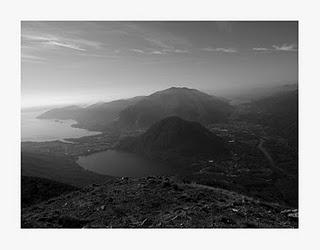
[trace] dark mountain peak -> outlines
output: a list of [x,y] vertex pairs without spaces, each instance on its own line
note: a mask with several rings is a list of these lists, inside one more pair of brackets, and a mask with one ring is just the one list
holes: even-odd
[[182,135],[186,134],[184,133],[199,132],[206,133],[207,135],[208,130],[201,125],[200,123],[183,120],[183,119],[177,116],[171,116],[161,120],[150,127],[145,134],[146,135],[151,134],[155,132],[159,135],[159,132],[164,133],[169,133],[176,132]]
[[199,91],[198,90],[186,87],[176,87],[174,86],[160,91],[158,91],[153,94],[160,93],[176,92],[185,92],[196,91],[201,92]]
[[171,117],[167,117],[158,122],[157,124],[168,124],[172,123],[178,125],[184,124],[187,123],[193,123],[197,124],[194,122],[188,122],[177,116],[169,116]]
[[185,87],[177,87],[173,86],[169,88],[162,91],[171,90],[193,90],[191,88]]
[[185,157],[185,156],[189,157],[199,155],[221,156],[226,154],[227,151],[223,142],[220,138],[212,133],[199,123],[184,120],[176,116],[168,117],[154,124],[142,135],[136,138],[131,138],[120,143],[120,148],[139,153],[150,155],[165,154],[169,156],[169,157],[173,155]]
[[194,152],[210,152],[217,151],[221,152],[224,151],[224,147],[223,143],[220,138],[212,133],[199,123],[185,120],[177,116],[172,116],[164,119],[156,123],[150,127],[142,137],[151,147],[158,149],[176,148],[177,147],[187,151]]
[[211,96],[196,89],[194,89],[186,87],[171,87],[169,88],[164,90],[158,91],[150,95],[150,97],[151,97],[159,95],[194,95],[205,96],[209,97],[214,98],[214,96]]

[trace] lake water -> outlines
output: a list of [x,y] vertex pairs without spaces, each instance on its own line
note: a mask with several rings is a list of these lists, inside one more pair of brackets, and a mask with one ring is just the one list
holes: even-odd
[[70,127],[77,122],[71,120],[55,120],[37,119],[36,117],[41,114],[47,110],[41,110],[33,111],[27,110],[29,111],[21,111],[21,141],[33,141],[38,142],[45,141],[62,140],[66,138],[78,138],[84,136],[95,135],[101,132],[96,132],[88,131],[84,129]]
[[168,175],[173,174],[173,170],[171,167],[161,163],[155,162],[135,154],[113,150],[109,150],[97,153],[86,156],[82,156],[78,159],[77,163],[82,167],[97,173],[114,176],[119,176],[138,177],[152,175]]

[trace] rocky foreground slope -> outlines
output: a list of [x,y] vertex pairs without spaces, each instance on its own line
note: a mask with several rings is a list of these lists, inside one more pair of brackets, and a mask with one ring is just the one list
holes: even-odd
[[147,177],[143,178],[118,178],[101,185],[92,185],[83,189],[60,196],[27,208],[22,209],[22,228],[199,228],[274,228],[294,228],[298,226],[298,220],[297,211],[274,204],[263,202],[226,190],[194,184],[179,182],[173,178],[161,177]]

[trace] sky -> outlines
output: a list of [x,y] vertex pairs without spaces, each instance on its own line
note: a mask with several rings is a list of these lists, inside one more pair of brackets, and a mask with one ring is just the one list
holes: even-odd
[[73,21],[21,21],[21,85],[22,107],[79,103],[91,103],[145,95],[174,86],[181,86],[195,88],[221,97],[231,92],[280,84],[298,83],[298,22],[224,22],[176,22],[163,21],[155,22]]

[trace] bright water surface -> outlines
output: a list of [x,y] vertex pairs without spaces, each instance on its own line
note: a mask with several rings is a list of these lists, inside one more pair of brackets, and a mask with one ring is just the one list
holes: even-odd
[[47,110],[43,110],[41,111],[21,111],[21,141],[33,141],[37,142],[58,140],[62,140],[66,138],[78,138],[84,136],[95,135],[100,133],[98,132],[88,131],[84,129],[70,127],[77,122],[71,120],[55,120],[37,119],[36,117],[41,114]]

